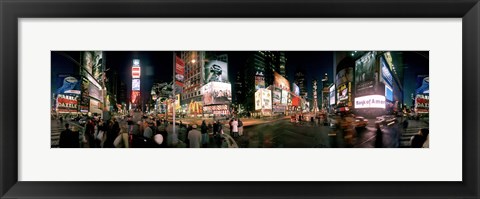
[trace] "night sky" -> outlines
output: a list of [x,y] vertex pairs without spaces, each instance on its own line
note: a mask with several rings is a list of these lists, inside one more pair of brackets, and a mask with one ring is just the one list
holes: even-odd
[[[130,96],[131,84],[131,68],[133,59],[140,59],[141,73],[141,90],[143,99],[149,99],[151,88],[154,82],[171,82],[173,74],[173,58],[172,51],[144,51],[140,52],[120,51],[105,51],[106,68],[112,72],[116,71],[119,76],[127,86],[127,96]],[[321,88],[321,83],[324,73],[328,73],[329,82],[333,82],[333,52],[325,51],[287,51],[286,54],[287,61],[286,66],[288,80],[292,83],[294,80],[294,74],[299,70],[303,70],[306,76],[307,88],[309,97],[312,97],[312,79],[316,77],[319,82],[318,87]],[[405,69],[404,83],[405,91],[405,103],[411,106],[410,93],[415,92],[417,75],[428,75],[428,52],[422,54],[414,52],[403,52],[398,54],[404,58],[403,65]],[[219,54],[227,53],[229,61],[229,80],[233,84],[235,80],[235,74],[243,68],[249,52],[226,51],[228,52],[219,52]],[[57,74],[68,73],[75,73],[74,68],[65,66],[72,65],[71,60],[62,56],[55,56],[56,52],[52,52],[52,89],[55,89],[55,78]],[[72,56],[75,60],[80,61],[80,56],[72,52],[65,52],[66,55]]]

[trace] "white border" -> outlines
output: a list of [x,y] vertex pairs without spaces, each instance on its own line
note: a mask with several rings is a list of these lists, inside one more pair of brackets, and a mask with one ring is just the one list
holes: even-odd
[[[244,181],[255,180],[322,181],[462,181],[462,175],[462,112],[461,107],[462,87],[462,30],[461,19],[19,19],[19,181],[165,181],[189,181],[212,180]],[[102,150],[88,149],[50,149],[50,122],[49,115],[50,93],[50,50],[84,50],[273,50],[430,50],[431,110],[430,123],[431,141],[429,149],[202,149],[198,150],[182,149],[106,149]],[[448,109],[440,108],[446,104],[451,105],[453,100],[456,105]],[[452,117],[441,117],[445,114]]]

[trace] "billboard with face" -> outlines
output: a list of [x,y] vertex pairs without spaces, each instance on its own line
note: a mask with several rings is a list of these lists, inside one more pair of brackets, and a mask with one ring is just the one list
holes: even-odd
[[354,72],[352,67],[348,67],[341,70],[337,73],[336,78],[335,84],[337,87],[342,84],[346,84],[348,82],[352,82],[353,80]]
[[102,75],[104,71],[103,55],[102,51],[84,51],[86,52],[82,52],[82,67],[96,80],[100,82],[102,78]]
[[232,98],[231,89],[231,84],[229,83],[215,82],[210,82],[202,87],[201,91],[203,98],[204,105],[219,104],[230,104]]
[[229,82],[228,77],[228,64],[225,62],[218,60],[210,60],[212,61],[207,61],[204,66],[204,72],[205,76],[204,79],[204,83],[206,84],[210,82]]
[[363,56],[356,61],[355,64],[355,75],[356,91],[356,95],[360,96],[363,95],[370,94],[373,89],[375,81],[375,54],[371,52],[368,52]]
[[81,84],[79,76],[75,76],[67,74],[61,74],[57,76],[57,81],[56,85],[57,91],[56,89],[55,94],[63,94],[80,95],[81,91],[80,90],[80,86]]
[[274,86],[283,90],[291,91],[290,90],[290,86],[288,80],[279,74],[280,73],[274,72]]

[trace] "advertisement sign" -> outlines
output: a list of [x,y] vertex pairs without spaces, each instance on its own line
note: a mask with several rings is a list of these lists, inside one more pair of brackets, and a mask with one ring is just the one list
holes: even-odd
[[67,74],[61,74],[57,76],[57,82],[56,86],[57,90],[56,90],[55,94],[65,94],[80,95],[81,91],[80,90],[80,80],[78,76],[75,76]]
[[208,114],[221,115],[229,115],[230,113],[229,108],[228,110],[228,105],[213,105],[211,106],[204,106],[203,109],[204,113]]
[[81,90],[80,107],[80,111],[83,112],[88,112],[89,110],[89,106],[90,100],[89,89],[90,83],[87,78],[82,78],[81,86]]
[[175,82],[179,87],[183,87],[184,83],[184,77],[185,65],[184,61],[180,58],[176,56],[175,69]]
[[419,94],[429,94],[429,77],[427,76],[418,76],[417,79],[417,86],[416,93]]
[[180,98],[180,94],[176,94],[176,99],[174,105],[175,103],[175,110],[177,111],[181,110],[181,108],[180,101],[181,103]]
[[140,91],[131,91],[131,103],[134,104],[140,104]]
[[393,101],[393,90],[390,86],[386,84],[385,87],[385,96],[386,100],[391,101]]
[[415,96],[415,108],[416,112],[420,113],[424,113],[428,112],[429,106],[429,95],[419,94]]
[[299,96],[300,94],[300,90],[298,86],[294,83],[292,83],[292,91],[295,95]]
[[272,99],[271,92],[271,91],[267,89],[259,89],[255,94],[255,108],[256,110],[263,109],[270,109],[272,108],[272,104],[271,97]]
[[390,52],[387,52],[383,54],[383,56],[387,63],[387,65],[391,72],[392,70],[393,72],[393,59]]
[[332,85],[329,90],[329,99],[330,103],[328,104],[332,105],[335,104],[335,85]]
[[290,90],[290,86],[288,80],[279,74],[280,73],[274,72],[274,86],[283,90],[291,91]]
[[140,91],[140,79],[132,79],[132,90],[139,91]]
[[356,95],[361,96],[359,95],[370,94],[370,92],[373,88],[375,81],[375,54],[371,52],[368,52],[363,56],[356,61],[355,64],[355,75],[356,91]]
[[385,96],[379,95],[371,95],[367,96],[359,97],[355,98],[355,108],[359,108],[357,109],[364,108],[381,108],[385,109]]
[[281,98],[281,92],[280,88],[275,88],[273,92],[273,98],[272,96],[273,104],[280,104]]
[[101,101],[102,102],[103,102],[103,98],[101,90],[96,86],[93,84],[89,84],[89,90],[88,88],[89,96],[91,97]]
[[132,78],[140,78],[141,74],[141,67],[139,66],[133,66],[132,69]]
[[230,83],[214,82],[210,82],[202,87],[201,92],[202,96],[203,94],[203,99],[204,105],[219,104],[228,104],[232,101],[231,85]]
[[286,90],[282,90],[282,93],[281,104],[286,105],[288,100],[288,96],[289,94]]
[[381,70],[382,78],[382,82],[383,82],[391,86],[393,85],[393,78],[388,68],[387,67],[386,62],[382,56],[380,59]]
[[301,99],[299,98],[301,97],[295,96],[293,97],[292,98],[292,106],[298,106],[296,107],[300,106]]
[[100,115],[103,111],[101,109],[99,101],[92,99],[90,101],[90,112],[95,113],[99,113]]
[[212,61],[207,61],[204,66],[204,72],[205,76],[204,79],[204,83],[206,84],[210,82],[229,82],[228,77],[228,67],[227,63],[222,61],[216,60],[210,60]]
[[345,100],[349,99],[348,98],[348,89],[346,84],[341,84],[343,85],[340,85],[337,91],[337,98],[339,102]]
[[84,51],[86,52],[82,52],[82,66],[85,70],[87,72],[92,76],[94,77],[96,81],[101,81],[103,72],[104,72],[103,55],[102,51]]
[[336,76],[336,80],[335,84],[337,87],[342,84],[346,84],[348,82],[352,82],[353,80],[354,72],[352,67],[347,67],[349,68],[345,68],[339,71]]
[[59,94],[56,99],[56,106],[57,112],[77,112],[78,110],[78,95]]
[[286,110],[286,105],[273,105],[272,108],[272,112],[277,113],[284,113]]
[[256,72],[255,79],[255,90],[257,90],[261,88],[265,88],[265,78],[263,74],[263,72]]

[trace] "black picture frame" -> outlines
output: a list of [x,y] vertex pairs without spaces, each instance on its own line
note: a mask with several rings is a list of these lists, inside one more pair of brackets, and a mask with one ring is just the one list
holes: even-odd
[[[234,0],[148,0],[139,1],[131,0],[103,1],[83,0],[0,0],[1,59],[0,76],[0,139],[1,153],[0,174],[1,178],[0,193],[2,198],[191,198],[351,198],[479,198],[479,140],[478,131],[479,58],[479,40],[480,6],[477,0],[412,0],[408,1],[396,0],[275,0],[242,1]],[[18,70],[18,18],[76,18],[78,17],[98,18],[133,18],[180,17],[195,18],[199,17],[230,18],[242,17],[251,18],[315,18],[319,17],[342,18],[462,18],[463,71],[462,90],[463,132],[454,132],[463,134],[463,182],[457,182],[34,182],[18,181]],[[412,169],[429,169],[412,163]]]

